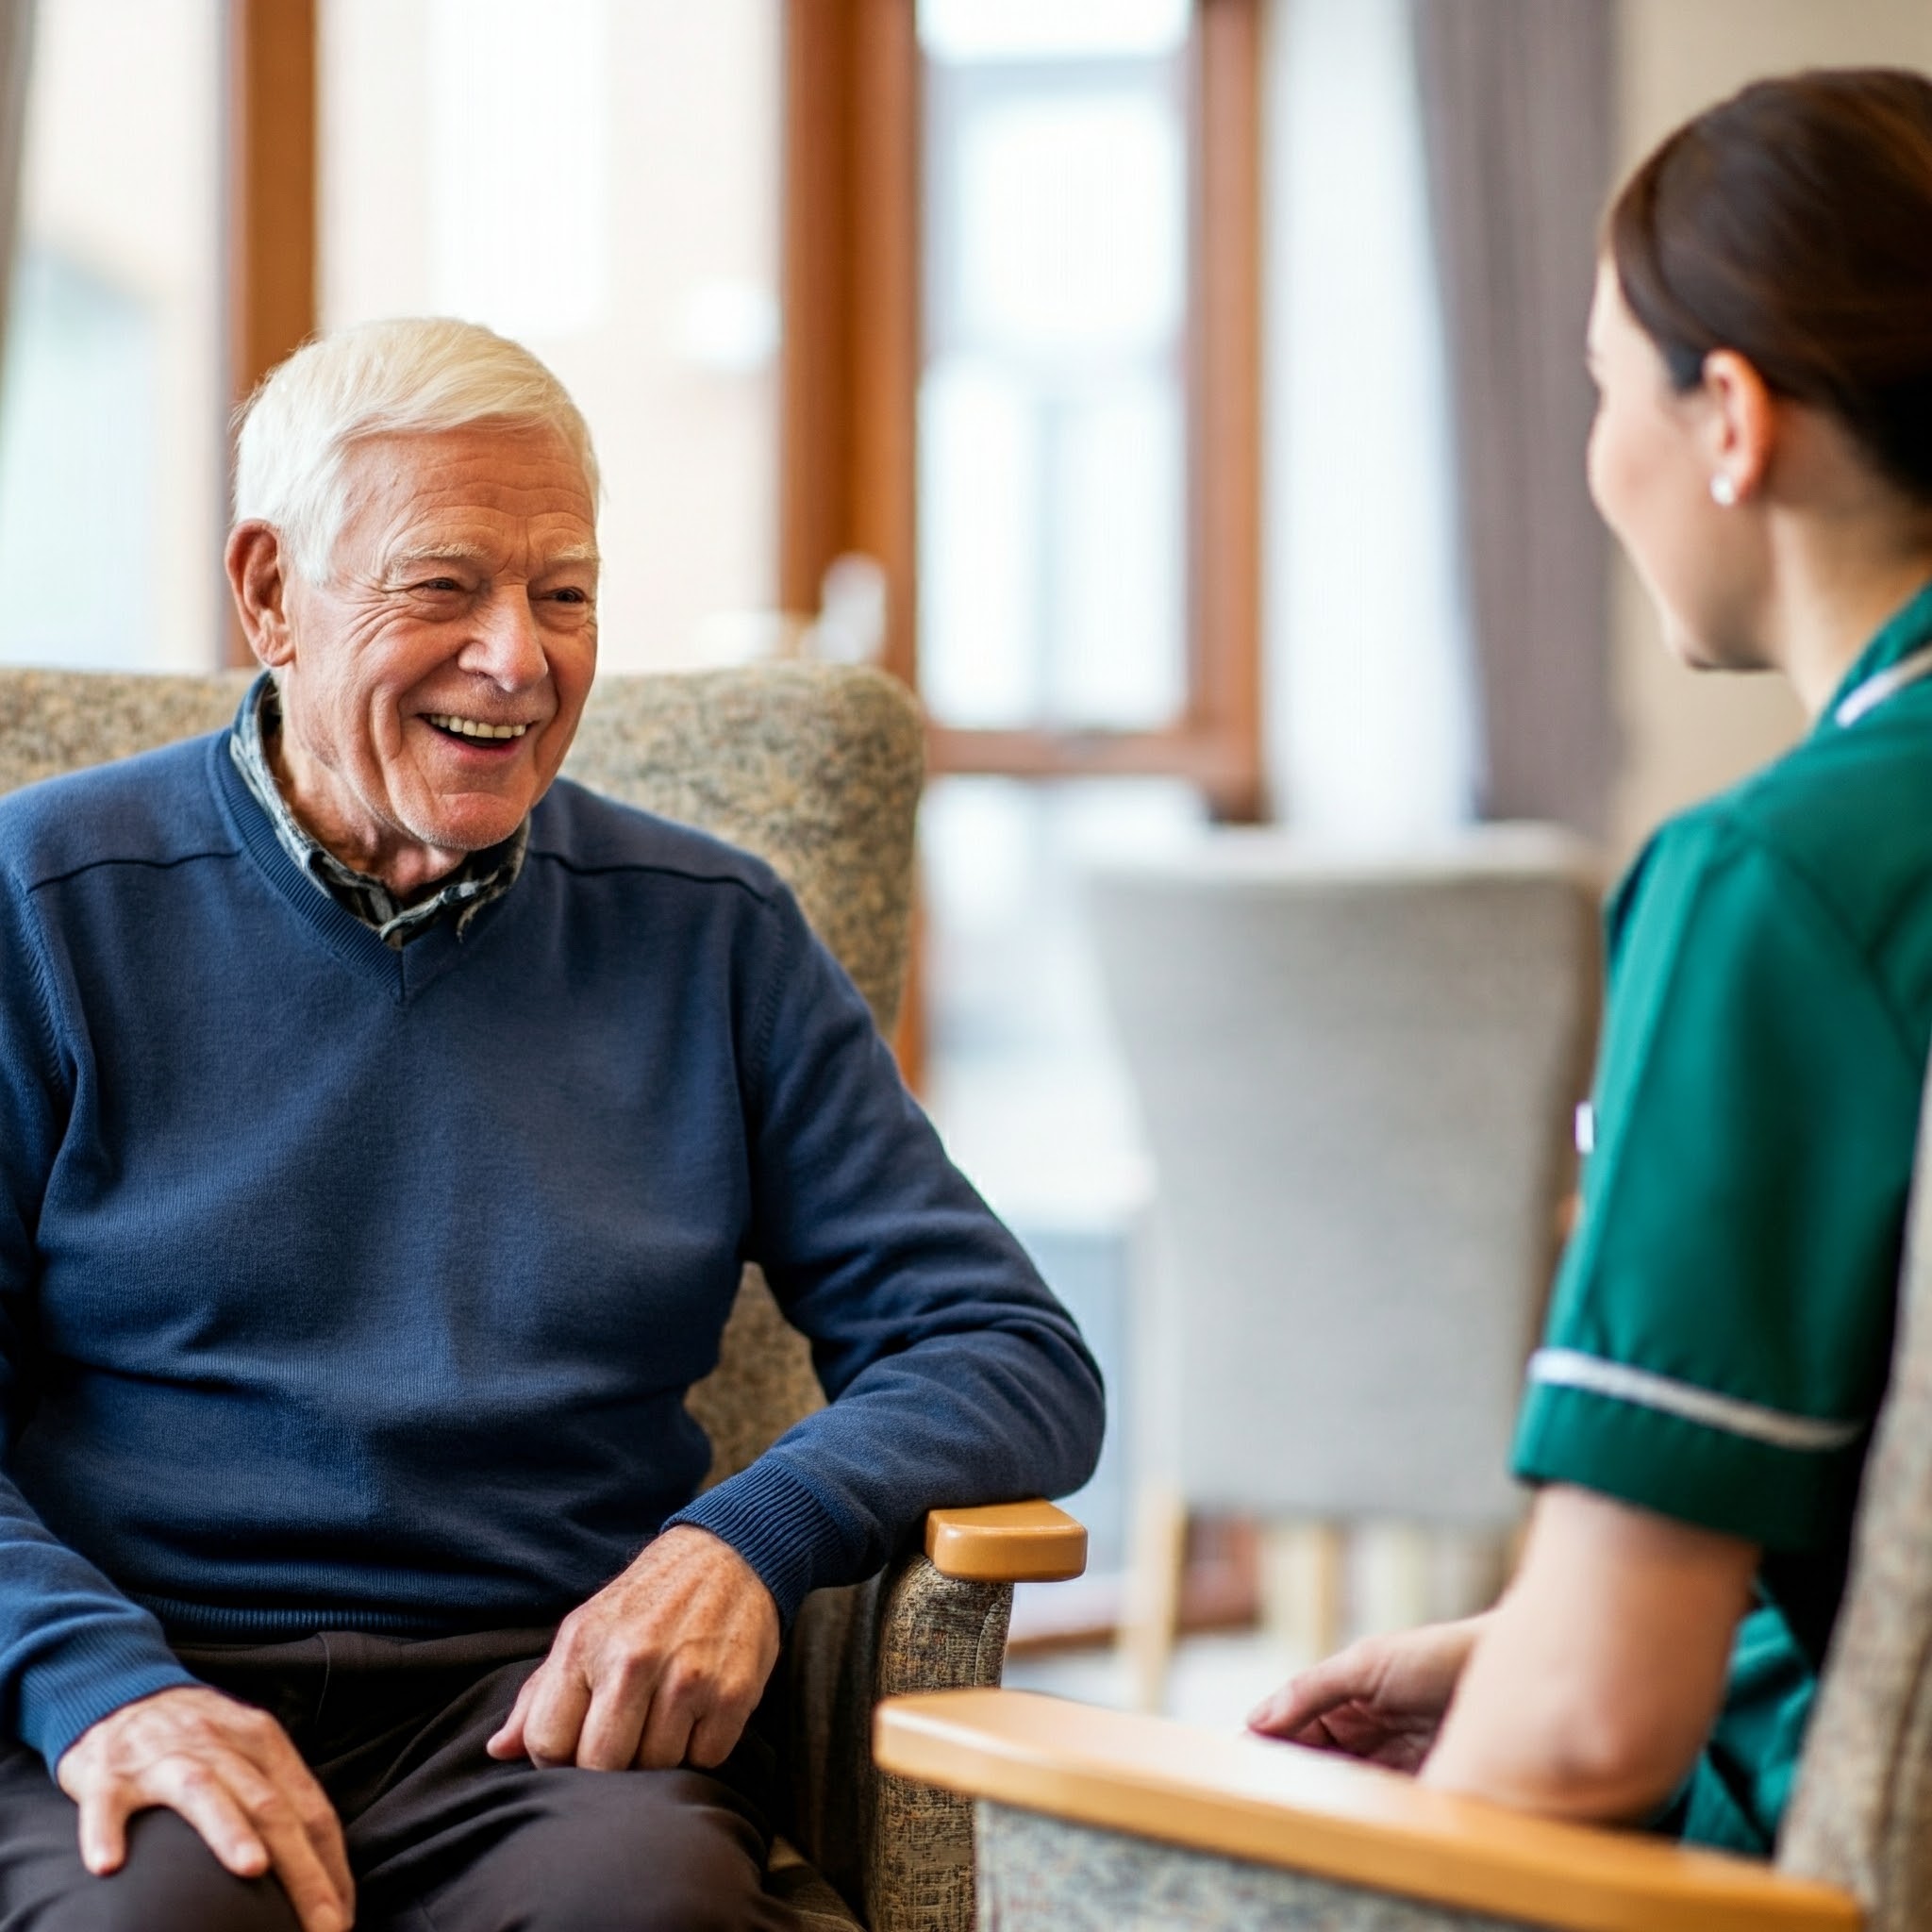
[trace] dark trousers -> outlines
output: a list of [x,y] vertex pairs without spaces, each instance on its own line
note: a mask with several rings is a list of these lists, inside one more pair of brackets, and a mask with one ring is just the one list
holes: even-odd
[[[550,1632],[536,1630],[411,1641],[334,1633],[271,1646],[182,1648],[183,1662],[203,1681],[270,1712],[285,1726],[339,1811],[358,1888],[358,1932],[792,1932],[797,1919],[761,1890],[777,1763],[757,1719],[732,1757],[715,1771],[600,1773],[494,1762],[482,1747],[547,1649]],[[36,1755],[18,1745],[0,1753],[0,1932],[295,1932],[297,1922],[276,1881],[234,1878],[176,1814],[149,1810],[131,1821],[127,1863],[108,1879],[88,1874],[77,1855],[77,1812]]]

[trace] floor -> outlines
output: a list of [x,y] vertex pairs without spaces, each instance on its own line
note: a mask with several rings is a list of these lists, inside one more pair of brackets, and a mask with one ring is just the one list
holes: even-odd
[[[1183,1641],[1176,1653],[1164,1708],[1167,1715],[1209,1728],[1239,1729],[1250,1708],[1309,1658],[1274,1635],[1257,1631],[1192,1636]],[[1008,1688],[1041,1692],[1087,1703],[1124,1708],[1130,1700],[1127,1674],[1111,1647],[1009,1657],[1004,1680]]]

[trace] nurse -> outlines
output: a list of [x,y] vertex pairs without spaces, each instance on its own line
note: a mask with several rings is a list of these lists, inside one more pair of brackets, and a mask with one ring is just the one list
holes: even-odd
[[1762,1852],[1774,1844],[1843,1584],[1854,1497],[1886,1378],[1932,1002],[1932,80],[1898,71],[1823,72],[1755,85],[1674,133],[1624,187],[1609,215],[1588,347],[1601,400],[1589,455],[1591,493],[1656,602],[1673,650],[1698,669],[1779,673],[1812,720],[1796,750],[1657,832],[1608,905],[1609,988],[1576,1225],[1521,1414],[1514,1466],[1538,1491],[1520,1571],[1498,1606],[1479,1618],[1363,1641],[1289,1681],[1250,1718],[1257,1730],[1417,1771],[1424,1782],[1555,1816],[1646,1822],[1693,1840]]

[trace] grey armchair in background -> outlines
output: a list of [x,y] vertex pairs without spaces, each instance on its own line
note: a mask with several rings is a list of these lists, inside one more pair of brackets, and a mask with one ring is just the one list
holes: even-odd
[[1506,1472],[1510,1426],[1558,1243],[1560,1208],[1573,1183],[1573,1112],[1585,1092],[1598,999],[1598,873],[1590,848],[1555,829],[1475,828],[1424,854],[1388,861],[1337,858],[1272,832],[1216,832],[1175,858],[1097,874],[1090,889],[1104,977],[1156,1167],[1155,1248],[1136,1307],[1131,1465],[1138,1504],[1128,1635],[1142,1707],[1157,1707],[1172,1642],[1183,1521],[1210,1509],[1315,1526],[1324,1607],[1313,1641],[1324,1648],[1336,1633],[1340,1527],[1371,1520],[1454,1529],[1500,1549],[1522,1507]]
[[[1013,1581],[1075,1576],[1084,1564],[1085,1532],[1051,1505],[933,1512],[924,1545],[867,1584],[808,1596],[781,1663],[788,1690],[791,1806],[769,1881],[815,1932],[965,1932],[973,1918],[972,1812],[967,1800],[875,1774],[867,1742],[874,1702],[896,1691],[999,1683]],[[913,823],[923,777],[923,731],[916,705],[897,682],[869,670],[778,666],[697,675],[608,676],[597,684],[567,768],[571,775],[613,796],[708,830],[765,858],[793,889],[813,926],[845,966],[888,1032],[898,1003],[909,935]],[[231,719],[246,676],[159,677],[0,670],[0,791],[217,728]],[[716,1371],[691,1391],[691,1407],[713,1442],[712,1482],[743,1467],[795,1421],[824,1402],[804,1338],[787,1325],[756,1269],[747,1269]]]

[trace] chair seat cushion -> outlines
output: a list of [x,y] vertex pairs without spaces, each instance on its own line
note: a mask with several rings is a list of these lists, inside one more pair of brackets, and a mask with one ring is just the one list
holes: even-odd
[[785,1903],[799,1918],[807,1932],[865,1932],[861,1923],[829,1883],[783,1838],[774,1840],[768,1868],[766,1891]]

